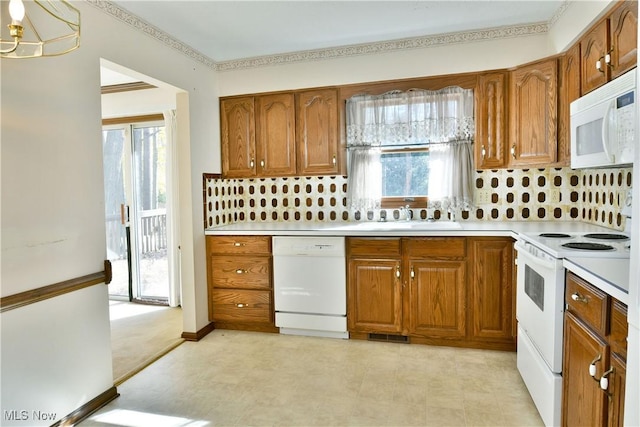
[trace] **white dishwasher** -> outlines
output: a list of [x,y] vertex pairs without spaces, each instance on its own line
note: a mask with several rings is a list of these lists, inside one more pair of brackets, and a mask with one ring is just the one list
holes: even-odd
[[282,334],[318,336],[337,338],[348,338],[346,315],[346,274],[345,241],[344,237],[288,236],[273,236],[274,301],[275,309],[275,323]]

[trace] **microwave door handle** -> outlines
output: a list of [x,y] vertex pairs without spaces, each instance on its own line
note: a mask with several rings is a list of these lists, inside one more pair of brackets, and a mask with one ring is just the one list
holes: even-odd
[[603,119],[602,134],[603,147],[604,153],[606,157],[609,161],[614,162],[611,153],[611,142],[609,138],[609,130],[610,128],[609,123],[613,109],[615,104],[615,100],[612,100],[607,106]]

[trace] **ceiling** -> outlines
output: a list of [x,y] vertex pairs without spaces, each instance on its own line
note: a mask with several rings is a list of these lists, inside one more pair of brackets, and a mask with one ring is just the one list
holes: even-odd
[[544,22],[549,22],[556,12],[560,10],[564,0],[512,0],[382,1],[356,0],[329,1],[299,0],[280,1],[210,0],[198,1],[184,0],[121,0],[112,2],[218,63],[263,56],[378,42],[456,32]]

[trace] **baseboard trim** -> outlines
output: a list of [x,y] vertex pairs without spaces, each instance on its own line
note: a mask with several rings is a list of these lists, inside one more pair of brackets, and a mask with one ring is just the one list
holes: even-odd
[[99,395],[75,410],[51,426],[71,426],[80,422],[119,396],[116,387],[114,386]]
[[15,294],[0,298],[0,312],[8,311],[48,299],[95,285],[107,283],[110,281],[110,269],[105,269],[107,270],[42,287]]
[[198,331],[194,333],[190,332],[183,332],[181,337],[187,341],[199,341],[216,328],[213,321],[202,328]]

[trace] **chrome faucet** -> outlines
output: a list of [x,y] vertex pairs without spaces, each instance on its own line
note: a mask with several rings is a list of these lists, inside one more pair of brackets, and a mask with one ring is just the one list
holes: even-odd
[[411,221],[412,219],[413,214],[410,208],[410,205],[406,205],[405,207],[401,207],[400,209],[403,214],[404,212],[405,220],[407,221]]

